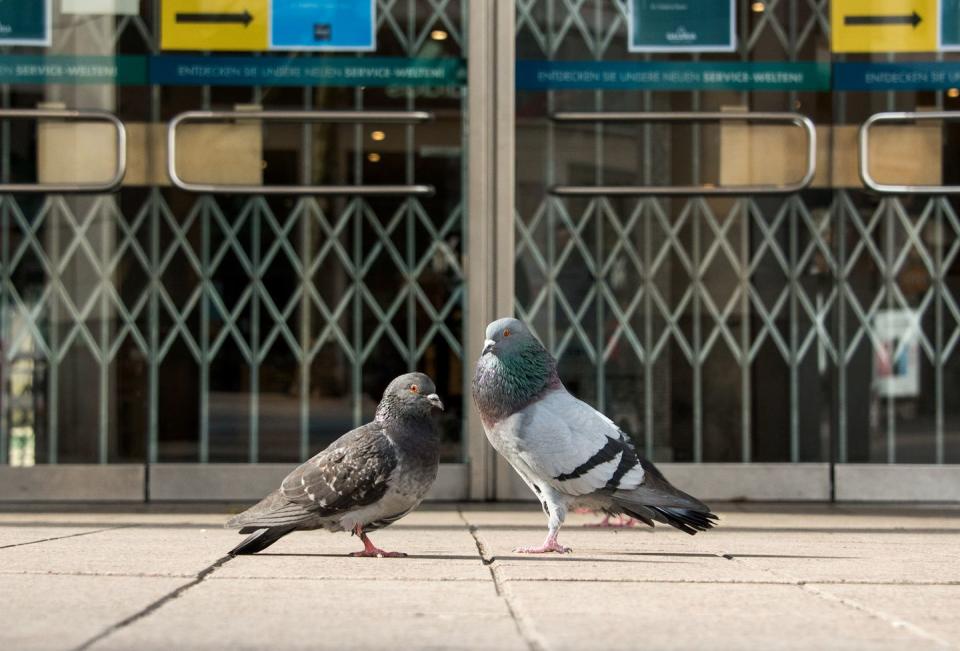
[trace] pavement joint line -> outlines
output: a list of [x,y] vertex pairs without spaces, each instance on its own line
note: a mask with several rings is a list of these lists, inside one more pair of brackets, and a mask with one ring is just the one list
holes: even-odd
[[[275,576],[232,575],[211,577],[210,581],[257,580],[298,581],[356,581],[357,577],[341,576]],[[446,578],[410,576],[404,577],[387,577],[377,576],[375,582],[391,582],[410,583],[433,582],[441,583],[454,582],[487,583],[487,579],[453,577]]]
[[766,573],[789,580],[801,590],[828,602],[839,604],[853,610],[856,610],[881,621],[896,629],[906,631],[915,636],[935,644],[943,648],[955,648],[951,643],[913,623],[880,610],[869,607],[853,599],[834,594],[826,590],[817,588],[814,584],[821,585],[843,585],[843,583],[836,583],[830,584],[818,581],[808,581],[782,573],[772,569],[756,565],[736,555],[725,552],[718,552],[717,555],[736,563],[740,563],[760,570]]
[[143,573],[129,572],[95,572],[73,571],[58,571],[24,570],[14,571],[0,570],[0,576],[64,576],[87,577],[114,577],[137,578],[183,578],[187,579],[194,578],[195,575],[182,573],[178,574]]
[[170,601],[179,597],[188,590],[201,583],[210,575],[234,557],[227,554],[199,572],[194,579],[184,584],[149,604],[137,612],[110,626],[74,649],[74,651],[83,651],[90,648],[95,644],[116,632],[148,616]]
[[530,651],[546,651],[548,645],[532,624],[520,613],[514,596],[502,574],[502,569],[496,558],[490,554],[485,543],[480,536],[478,527],[469,522],[462,510],[458,508],[458,513],[474,540],[481,561],[489,570],[496,593],[504,602],[510,616],[513,621],[519,635]]
[[918,637],[934,643],[943,648],[955,648],[950,642],[932,633],[913,623],[880,610],[868,606],[848,597],[843,597],[821,589],[807,583],[798,586],[803,590],[827,601],[838,603],[861,612],[885,622],[895,628],[907,631]]
[[94,530],[75,533],[66,535],[47,538],[5,545],[0,546],[0,549],[5,549],[53,541],[89,535],[120,529],[132,527],[132,525],[123,525],[113,526]]

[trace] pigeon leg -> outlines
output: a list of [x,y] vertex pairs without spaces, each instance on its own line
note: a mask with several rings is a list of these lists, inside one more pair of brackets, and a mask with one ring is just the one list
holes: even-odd
[[552,552],[563,553],[568,553],[573,550],[560,544],[557,540],[558,533],[566,514],[566,507],[561,498],[552,491],[542,491],[549,516],[547,537],[542,545],[538,547],[519,547],[514,549],[514,553],[535,554]]
[[557,540],[557,534],[554,532],[550,532],[542,545],[538,547],[519,547],[513,550],[515,553],[528,554],[537,554],[553,552],[562,553],[568,553],[573,552],[571,548],[559,544]]
[[358,524],[354,530],[354,534],[359,536],[364,545],[364,550],[351,553],[350,556],[355,557],[360,557],[399,558],[408,556],[404,553],[400,552],[393,552],[382,550],[376,547],[363,531],[361,525]]
[[608,514],[597,524],[585,524],[584,526],[590,527],[611,528],[628,528],[636,525],[636,520],[630,517],[618,514],[616,522],[612,521],[612,516]]

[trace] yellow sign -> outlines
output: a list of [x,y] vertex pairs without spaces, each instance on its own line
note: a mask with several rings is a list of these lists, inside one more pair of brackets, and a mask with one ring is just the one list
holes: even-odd
[[839,53],[878,52],[929,52],[937,50],[938,12],[938,0],[831,0],[831,51]]
[[268,49],[268,0],[161,0],[161,50],[259,51]]

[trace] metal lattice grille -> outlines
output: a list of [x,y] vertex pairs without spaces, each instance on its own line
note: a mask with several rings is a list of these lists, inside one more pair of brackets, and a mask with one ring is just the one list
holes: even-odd
[[[414,86],[386,89],[102,87],[84,88],[48,85],[42,88],[2,87],[4,107],[54,98],[82,107],[97,106],[115,111],[125,122],[157,122],[177,111],[252,102],[271,108],[425,109],[440,111],[453,127],[444,160],[424,160],[413,125],[395,130],[403,145],[391,158],[390,172],[406,182],[442,170],[442,179],[422,178],[438,187],[437,196],[424,199],[194,196],[165,187],[125,187],[117,196],[0,196],[0,337],[3,343],[0,463],[155,461],[285,461],[305,458],[336,435],[368,418],[389,375],[417,368],[433,374],[448,406],[446,459],[461,458],[462,317],[465,287],[461,261],[464,218],[461,131],[464,102],[458,88],[422,95]],[[378,57],[464,56],[464,3],[459,0],[380,0],[377,15]],[[145,3],[144,15],[114,18],[55,15],[53,54],[153,54],[159,52],[159,3]],[[315,140],[316,127],[303,127],[297,174],[302,182],[334,174],[339,182],[363,182],[367,130],[360,125]],[[3,174],[24,163],[9,124],[3,125]],[[428,37],[436,28],[448,33],[442,47]],[[331,141],[340,147],[332,164]]]
[[[619,421],[655,459],[704,461],[960,461],[960,415],[944,397],[956,386],[958,322],[956,309],[958,232],[954,204],[949,198],[880,200],[851,189],[810,190],[784,198],[560,198],[545,192],[551,184],[670,183],[679,165],[695,184],[704,181],[701,157],[709,146],[705,129],[695,125],[684,139],[651,125],[628,129],[599,125],[572,133],[544,118],[555,111],[621,111],[718,110],[725,104],[749,105],[753,110],[806,111],[820,124],[857,123],[873,112],[916,100],[886,94],[884,107],[865,94],[834,93],[829,111],[814,93],[556,91],[518,93],[517,310],[560,358],[566,383]],[[522,0],[517,3],[518,58],[558,60],[663,60],[666,56],[626,52],[628,2],[592,2],[585,0]],[[829,9],[827,1],[773,0],[758,14],[740,2],[738,52],[730,55],[688,55],[694,60],[816,60],[829,50]],[[921,361],[920,396],[913,401],[878,395],[872,388],[875,362],[886,346],[876,321],[890,310],[908,310],[916,324]]]

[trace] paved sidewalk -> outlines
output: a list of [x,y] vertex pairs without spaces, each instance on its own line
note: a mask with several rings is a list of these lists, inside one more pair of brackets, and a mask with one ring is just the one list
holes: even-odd
[[495,505],[434,506],[424,508],[372,538],[381,547],[409,552],[407,559],[356,559],[343,556],[360,545],[346,534],[295,533],[258,556],[224,557],[240,536],[220,527],[228,509],[176,513],[146,507],[139,512],[0,512],[0,649],[360,649],[593,649],[950,648],[960,642],[960,508],[757,505],[720,505],[721,527],[692,538],[668,528],[605,530],[580,526],[594,518],[571,515],[560,539],[575,550],[572,555],[536,557],[511,554],[514,545],[539,543],[544,533],[544,516],[533,507]]

